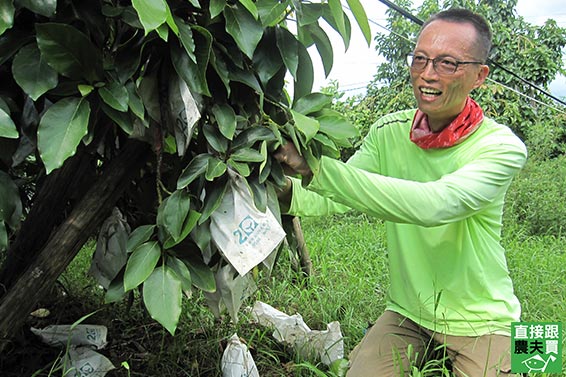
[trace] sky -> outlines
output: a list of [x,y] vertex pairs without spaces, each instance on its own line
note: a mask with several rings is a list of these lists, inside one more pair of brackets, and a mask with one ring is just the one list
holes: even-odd
[[[343,43],[340,36],[333,29],[328,29],[327,33],[332,42],[334,53],[334,65],[328,78],[324,78],[324,71],[316,50],[312,47],[311,55],[315,68],[315,81],[313,89],[318,91],[321,86],[328,84],[330,80],[337,80],[339,84],[339,90],[344,92],[348,95],[363,93],[365,87],[371,80],[381,59],[376,52],[373,40],[369,48],[352,16],[350,16],[352,23],[352,37],[349,48],[345,53]],[[543,24],[549,18],[553,18],[562,27],[566,27],[566,7],[563,0],[518,0],[517,11],[519,15],[524,17],[527,22],[537,25]],[[360,0],[367,14],[373,37],[377,33],[388,33],[381,25],[386,25],[385,5],[378,0]],[[566,78],[560,77],[550,85],[550,92],[557,97],[566,97]],[[420,4],[419,0],[413,0],[414,4]]]

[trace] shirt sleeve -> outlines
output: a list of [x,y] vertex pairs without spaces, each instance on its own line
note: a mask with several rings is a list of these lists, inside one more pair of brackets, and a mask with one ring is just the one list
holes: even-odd
[[330,200],[388,221],[426,226],[437,226],[461,220],[478,212],[489,205],[495,199],[503,196],[515,174],[521,169],[526,160],[526,150],[522,143],[500,143],[486,149],[476,158],[457,170],[434,181],[421,182],[389,177],[326,157],[321,158],[320,165],[307,189]]

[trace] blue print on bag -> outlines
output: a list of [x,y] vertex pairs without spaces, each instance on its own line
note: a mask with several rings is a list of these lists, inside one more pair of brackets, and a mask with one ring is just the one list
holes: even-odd
[[238,243],[241,245],[247,241],[250,235],[255,231],[259,224],[248,214],[240,223],[238,229],[233,232],[234,235],[238,237]]

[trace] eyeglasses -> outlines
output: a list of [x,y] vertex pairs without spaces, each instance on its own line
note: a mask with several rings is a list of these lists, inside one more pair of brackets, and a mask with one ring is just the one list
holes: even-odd
[[433,59],[427,57],[423,55],[415,55],[411,53],[407,55],[407,63],[411,70],[416,71],[424,71],[429,61],[432,62],[433,67],[436,72],[441,75],[451,75],[455,73],[460,65],[473,64],[484,64],[483,62],[475,61],[458,61],[450,57],[437,57]]

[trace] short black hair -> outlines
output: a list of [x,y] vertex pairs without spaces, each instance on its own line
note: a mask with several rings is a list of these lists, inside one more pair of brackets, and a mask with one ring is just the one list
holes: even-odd
[[455,23],[469,23],[475,28],[478,36],[478,44],[480,56],[479,57],[483,62],[487,61],[492,45],[492,34],[490,26],[484,17],[467,9],[461,8],[452,8],[432,15],[422,26],[421,31],[432,22],[438,20],[442,20]]

